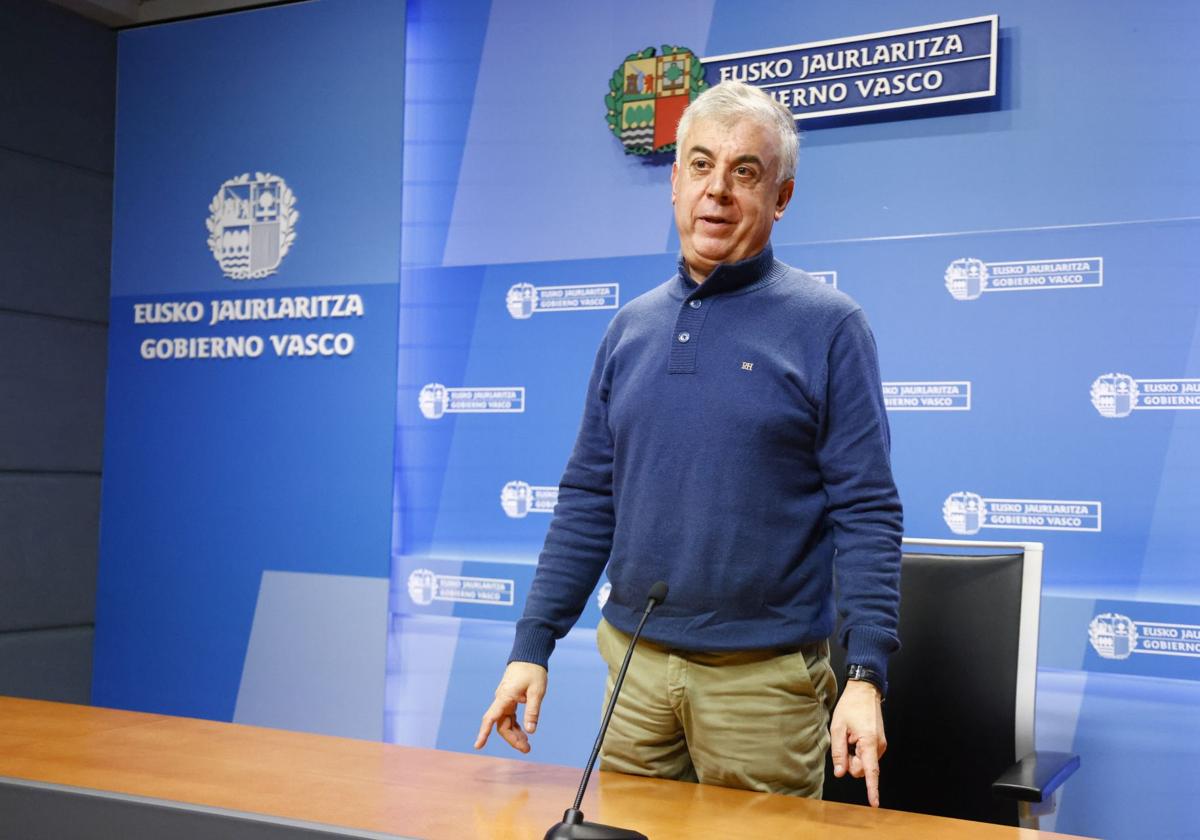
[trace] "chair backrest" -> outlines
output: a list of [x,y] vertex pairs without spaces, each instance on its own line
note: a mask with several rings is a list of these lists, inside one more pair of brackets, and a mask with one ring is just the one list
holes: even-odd
[[[1037,632],[1041,571],[1041,543],[993,543],[943,540],[906,540],[901,573],[900,648],[889,664],[889,693],[883,709],[889,749],[881,765],[881,805],[888,808],[1013,825],[1018,824],[1015,804],[993,798],[989,785],[1022,756],[1032,751]],[[835,801],[865,803],[865,787],[861,779],[834,779],[827,764],[825,797]],[[835,643],[832,658],[840,681],[844,672],[844,651]]]

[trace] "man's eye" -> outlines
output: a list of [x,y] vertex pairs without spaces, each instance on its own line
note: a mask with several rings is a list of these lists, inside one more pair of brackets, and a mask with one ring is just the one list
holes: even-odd
[[746,178],[750,178],[754,176],[754,171],[751,167],[745,166],[740,166],[735,169],[735,174],[739,177]]
[[692,162],[692,168],[695,170],[707,170],[710,166],[709,162],[705,160],[696,160]]

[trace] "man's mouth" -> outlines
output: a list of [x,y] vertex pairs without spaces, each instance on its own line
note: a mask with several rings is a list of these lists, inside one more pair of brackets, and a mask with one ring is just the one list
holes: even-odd
[[711,224],[723,225],[732,224],[732,220],[717,216],[702,215],[700,218],[701,221]]

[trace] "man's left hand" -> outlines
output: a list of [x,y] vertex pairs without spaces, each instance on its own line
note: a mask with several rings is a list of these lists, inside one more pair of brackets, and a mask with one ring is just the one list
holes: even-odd
[[853,778],[865,778],[869,802],[872,807],[879,807],[879,761],[887,747],[881,708],[882,698],[877,688],[871,683],[859,680],[849,680],[835,708],[831,723],[831,751],[834,767],[834,776],[841,778],[848,770]]

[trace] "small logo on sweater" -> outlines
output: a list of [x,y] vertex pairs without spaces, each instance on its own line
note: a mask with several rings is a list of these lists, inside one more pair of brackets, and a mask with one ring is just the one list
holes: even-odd
[[753,362],[743,361],[741,364],[741,370],[746,371],[753,371]]

